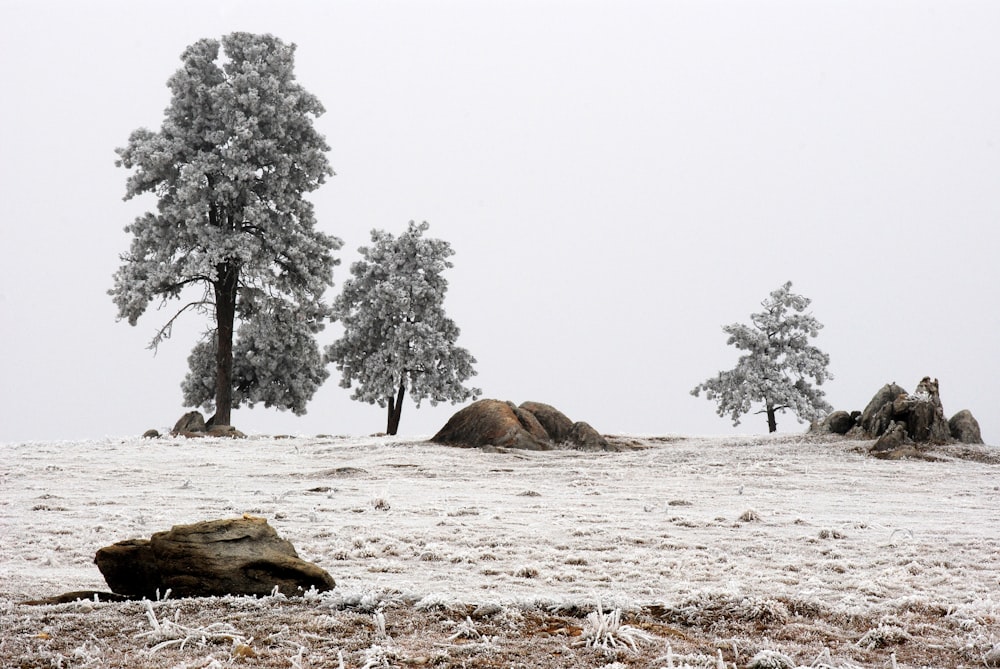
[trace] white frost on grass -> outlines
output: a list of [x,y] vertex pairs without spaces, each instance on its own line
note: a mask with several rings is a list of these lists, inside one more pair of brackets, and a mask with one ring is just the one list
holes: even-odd
[[176,611],[173,620],[165,618],[161,621],[157,616],[150,600],[142,600],[151,630],[135,635],[139,639],[150,639],[157,643],[147,651],[152,655],[165,648],[176,645],[182,649],[190,643],[203,646],[211,642],[222,642],[231,644],[235,656],[240,648],[249,648],[252,640],[243,637],[231,624],[220,622],[201,627],[188,627],[179,622],[180,611]]
[[651,643],[656,637],[640,629],[621,622],[622,611],[619,607],[605,613],[598,599],[597,609],[588,614],[582,632],[580,643],[590,647],[612,650],[624,648],[637,653],[639,643]]
[[[512,616],[531,607],[590,611],[596,594],[611,611],[656,603],[676,617],[710,625],[712,615],[776,624],[807,610],[838,621],[865,617],[898,627],[918,642],[920,630],[908,628],[900,612],[942,610],[977,659],[991,652],[997,640],[990,624],[998,618],[996,554],[1000,553],[1000,493],[996,465],[968,460],[877,461],[853,450],[857,443],[815,440],[808,436],[649,440],[650,448],[618,453],[548,452],[488,453],[392,438],[106,439],[97,441],[0,444],[0,583],[0,612],[11,610],[14,602],[74,591],[107,589],[93,561],[96,550],[123,539],[147,537],[174,525],[249,513],[264,517],[305,558],[330,571],[338,585],[331,593],[304,593],[317,607],[352,608],[372,614],[400,601],[425,610],[455,610],[464,605],[490,605]],[[864,643],[877,646],[892,640],[872,635]]]

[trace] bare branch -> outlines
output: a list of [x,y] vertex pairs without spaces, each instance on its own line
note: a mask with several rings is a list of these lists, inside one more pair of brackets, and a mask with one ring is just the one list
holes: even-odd
[[170,338],[173,325],[177,318],[185,311],[190,308],[210,305],[215,304],[208,300],[198,300],[200,301],[191,302],[185,305],[174,314],[167,322],[164,326],[159,329],[146,349],[152,350],[156,352],[160,343],[165,340]]

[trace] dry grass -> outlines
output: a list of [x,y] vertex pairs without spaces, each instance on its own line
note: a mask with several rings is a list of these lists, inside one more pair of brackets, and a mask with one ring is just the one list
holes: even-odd
[[[845,619],[805,602],[743,599],[721,596],[705,596],[674,606],[646,606],[629,612],[576,609],[570,613],[499,606],[449,606],[381,597],[349,604],[332,597],[282,598],[222,598],[106,603],[87,601],[56,605],[10,605],[2,613],[1,665],[18,669],[66,667],[152,668],[165,667],[332,667],[357,668],[429,666],[442,668],[477,667],[571,668],[588,667],[720,667],[747,667],[757,658],[788,658],[798,666],[851,667],[942,667],[983,663],[981,652],[955,643],[963,623],[941,610],[904,610],[877,620],[860,617]],[[996,626],[997,620],[979,622]]]

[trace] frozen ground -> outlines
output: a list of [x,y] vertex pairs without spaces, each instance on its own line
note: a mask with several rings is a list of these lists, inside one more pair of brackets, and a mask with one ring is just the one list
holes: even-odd
[[[0,666],[212,666],[246,662],[255,666],[340,666],[402,666],[719,666],[767,666],[863,667],[988,666],[1000,637],[1000,468],[991,450],[942,453],[937,461],[869,459],[859,451],[867,444],[802,435],[749,438],[634,438],[637,449],[614,453],[548,452],[493,453],[383,438],[252,438],[244,440],[129,439],[0,445]],[[335,592],[307,598],[184,602],[72,604],[27,606],[17,602],[73,591],[107,589],[92,559],[99,547],[186,523],[245,514],[265,517],[304,557],[326,568],[338,582]],[[229,624],[220,639],[194,633],[183,647],[154,623],[172,616],[189,631]],[[615,608],[626,626],[606,635]]]

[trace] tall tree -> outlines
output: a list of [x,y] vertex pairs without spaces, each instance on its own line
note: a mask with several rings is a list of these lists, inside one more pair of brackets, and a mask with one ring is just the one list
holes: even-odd
[[220,41],[205,38],[189,46],[180,57],[184,65],[167,81],[172,95],[159,131],[135,129],[125,147],[117,149],[117,165],[130,169],[125,200],[150,192],[158,198],[157,213],[145,213],[124,229],[133,236],[110,291],[120,316],[134,326],[151,301],[187,300],[151,340],[153,349],[169,336],[175,319],[189,309],[210,315],[212,324],[189,358],[189,371],[183,385],[185,404],[216,409],[215,423],[230,424],[231,408],[258,402],[301,413],[316,387],[328,376],[315,337],[331,312],[322,299],[337,262],[331,253],[343,246],[340,240],[316,230],[313,205],[303,198],[333,174],[325,154],[330,149],[312,122],[325,111],[319,100],[296,82],[293,70],[295,47],[272,36],[236,32]]
[[423,399],[429,399],[432,406],[442,401],[460,402],[481,395],[480,389],[463,387],[462,383],[475,374],[475,360],[467,350],[456,345],[460,330],[445,313],[443,303],[447,285],[443,272],[454,265],[446,259],[455,253],[447,241],[422,237],[429,225],[425,222],[418,225],[411,221],[406,231],[397,238],[385,231],[373,230],[371,236],[372,246],[359,248],[362,259],[351,266],[351,275],[333,304],[334,317],[343,323],[344,335],[326,349],[326,355],[342,373],[341,387],[348,388],[358,381],[351,398],[388,408],[387,434],[397,434],[404,397],[408,391],[418,407]]
[[833,377],[828,371],[829,356],[809,343],[823,326],[811,314],[803,313],[812,300],[791,292],[792,282],[787,282],[762,302],[763,311],[751,314],[751,325],[736,323],[722,327],[729,336],[727,343],[745,351],[734,369],[722,372],[694,388],[690,393],[696,397],[703,390],[708,400],[716,400],[718,416],[730,415],[734,425],[739,425],[741,416],[750,412],[753,404],[764,404],[758,413],[766,413],[769,433],[777,430],[776,413],[791,410],[799,421],[819,418],[830,411],[831,407],[824,399],[824,391],[817,387]]

